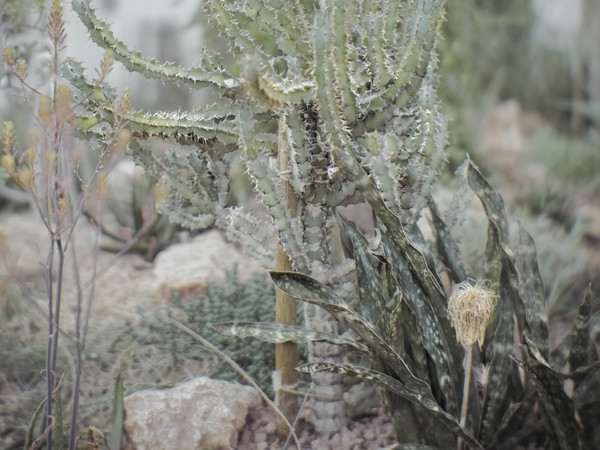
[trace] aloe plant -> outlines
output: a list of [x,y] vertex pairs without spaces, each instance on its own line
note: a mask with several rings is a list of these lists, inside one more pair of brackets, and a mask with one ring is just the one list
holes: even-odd
[[[334,153],[341,168],[354,178],[373,208],[377,219],[380,242],[376,247],[361,234],[353,223],[339,215],[346,253],[355,263],[355,297],[344,298],[322,283],[307,275],[291,272],[270,272],[275,285],[297,299],[319,306],[355,332],[356,340],[330,339],[332,343],[360,350],[371,358],[370,368],[316,361],[299,367],[304,372],[324,371],[351,375],[380,385],[385,410],[393,420],[399,442],[409,444],[426,444],[434,448],[449,448],[461,442],[471,448],[552,448],[569,449],[598,447],[597,414],[600,409],[600,365],[590,334],[592,293],[588,291],[576,318],[572,335],[551,354],[548,342],[548,321],[533,239],[520,227],[517,247],[509,240],[509,226],[500,196],[494,191],[470,160],[464,164],[462,174],[483,205],[488,218],[488,236],[483,266],[487,274],[490,288],[497,293],[495,312],[484,328],[485,335],[479,337],[481,347],[458,344],[462,331],[455,331],[448,318],[448,297],[442,288],[435,262],[441,262],[456,281],[465,281],[468,275],[461,261],[460,252],[431,199],[430,203],[438,252],[425,251],[416,232],[409,236],[398,217],[391,212],[365,170],[340,153]],[[214,326],[221,332],[242,337],[252,336],[276,342],[291,340],[298,342],[328,339],[300,329],[249,323],[221,323]],[[472,351],[486,374],[482,394],[478,395],[473,381],[462,365],[464,353]],[[566,378],[574,381],[574,393],[568,396],[563,387]],[[479,336],[482,330],[469,330]],[[570,370],[562,373],[568,361]]]
[[[438,61],[435,50],[444,13],[443,0],[377,1],[341,0],[204,1],[209,25],[229,42],[231,60],[205,47],[200,54],[197,66],[187,69],[149,59],[127,48],[94,13],[88,0],[73,0],[73,7],[87,28],[93,41],[111,52],[129,70],[170,83],[211,90],[219,99],[215,104],[190,112],[130,113],[127,117],[132,134],[130,150],[136,161],[170,188],[163,209],[170,219],[194,230],[215,225],[268,267],[273,268],[277,244],[281,244],[294,270],[306,272],[325,283],[337,283],[350,273],[352,264],[337,260],[333,237],[336,232],[335,207],[363,202],[363,193],[352,176],[340,168],[333,149],[343,149],[347,158],[365,168],[391,211],[400,217],[405,227],[412,228],[431,191],[444,160],[445,126],[436,94]],[[96,124],[109,122],[114,114],[114,94],[109,86],[88,83],[81,66],[74,62],[66,72],[88,112],[79,118],[80,131],[90,139],[103,140],[107,129]],[[320,331],[336,332],[336,325],[316,307],[306,307],[306,321]],[[328,416],[334,427],[344,416],[340,389],[336,405]],[[150,145],[157,139],[182,144],[162,152]],[[328,353],[340,359],[338,351],[314,345],[315,358]],[[277,160],[288,162],[280,169]]]

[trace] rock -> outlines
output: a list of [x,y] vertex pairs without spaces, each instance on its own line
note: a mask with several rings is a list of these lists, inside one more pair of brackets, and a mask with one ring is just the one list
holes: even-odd
[[543,124],[542,118],[533,113],[523,111],[518,101],[511,99],[503,102],[492,109],[484,118],[480,132],[479,141],[476,150],[488,167],[494,171],[502,174],[510,180],[532,184],[541,182],[545,175],[545,169],[540,165],[526,161],[525,153],[534,134],[540,130]]
[[235,448],[238,441],[238,433],[244,425],[249,408],[255,408],[261,406],[261,398],[257,391],[249,387],[204,377],[200,377],[168,389],[139,391],[125,398],[124,402],[126,414],[125,429],[131,442],[128,450],[138,450],[151,449],[156,450],[222,448]]
[[220,282],[224,280],[225,272],[233,269],[236,263],[239,269],[238,274],[240,281],[245,281],[261,269],[260,265],[255,261],[247,257],[232,244],[227,242],[219,230],[211,230],[201,234],[189,242],[171,245],[157,256],[154,263],[154,287],[166,295],[176,291],[183,295],[201,292],[208,282]]

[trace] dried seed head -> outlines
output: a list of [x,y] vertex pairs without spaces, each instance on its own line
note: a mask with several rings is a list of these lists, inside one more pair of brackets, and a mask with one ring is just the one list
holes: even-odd
[[479,282],[474,286],[466,281],[457,286],[448,303],[448,316],[452,325],[456,329],[457,341],[466,348],[478,341],[480,348],[484,341],[486,328],[496,305],[496,296],[494,292],[487,287],[484,282]]

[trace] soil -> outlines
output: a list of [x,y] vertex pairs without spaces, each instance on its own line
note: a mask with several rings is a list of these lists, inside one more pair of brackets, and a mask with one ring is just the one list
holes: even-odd
[[[394,448],[396,441],[394,428],[390,421],[380,409],[372,410],[373,414],[351,421],[346,428],[319,437],[312,424],[311,410],[306,410],[296,425],[296,433],[302,449],[337,450],[388,449]],[[248,414],[246,426],[240,431],[237,450],[280,450],[286,448],[286,439],[278,436],[276,428],[277,417],[271,408],[252,409]],[[294,439],[290,437],[287,449],[297,450]]]

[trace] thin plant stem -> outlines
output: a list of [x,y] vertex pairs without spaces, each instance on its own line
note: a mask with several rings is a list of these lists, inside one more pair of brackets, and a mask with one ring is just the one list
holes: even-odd
[[269,398],[253,379],[236,362],[207,340],[196,333],[184,324],[177,320],[169,316],[169,320],[179,329],[192,337],[199,342],[205,347],[220,357],[226,362],[250,384],[254,387],[269,406],[271,406],[276,413],[287,426],[294,439],[298,449],[300,449],[300,443],[292,425],[284,414]]
[[[52,369],[52,359],[53,337],[55,332],[54,327],[53,298],[52,274],[54,258],[54,241],[50,232],[51,239],[50,240],[51,244],[48,253],[46,267],[46,286],[48,301],[48,342],[46,356],[46,376],[47,380],[46,393],[46,413],[43,418],[41,426],[42,434],[47,427],[52,415],[52,396],[54,379]],[[49,443],[51,446],[51,435],[48,436]]]
[[[465,428],[468,414],[469,388],[470,387],[472,367],[472,344],[466,350],[463,363],[465,376],[464,374],[463,394],[461,410],[460,417],[460,425],[463,429]],[[457,441],[457,449],[462,450],[464,447],[464,441],[459,437]]]

